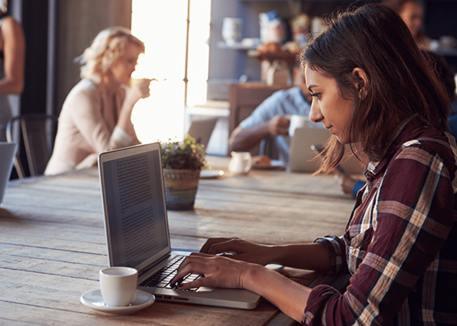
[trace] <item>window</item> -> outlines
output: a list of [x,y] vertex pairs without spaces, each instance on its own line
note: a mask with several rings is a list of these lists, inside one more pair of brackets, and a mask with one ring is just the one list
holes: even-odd
[[[135,79],[144,78],[154,78],[158,80],[151,83],[151,96],[138,102],[133,111],[132,118],[139,139],[143,142],[163,141],[169,138],[176,139],[182,139],[184,130],[185,94],[187,85],[187,101],[188,105],[206,102],[206,86],[208,75],[208,65],[209,49],[208,45],[210,14],[210,0],[190,0],[189,38],[188,49],[186,49],[188,4],[188,0],[175,0],[171,1],[155,0],[132,0],[132,33],[144,42],[146,47],[145,54],[140,57],[137,69],[131,77]],[[188,84],[185,83],[186,71],[186,50],[187,52],[187,74]]]

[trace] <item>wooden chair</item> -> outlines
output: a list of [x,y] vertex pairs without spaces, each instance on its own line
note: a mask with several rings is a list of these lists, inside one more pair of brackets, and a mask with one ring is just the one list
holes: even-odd
[[[28,166],[29,176],[35,176],[43,174],[49,159],[51,155],[57,128],[57,117],[52,115],[42,114],[32,114],[14,117],[8,122],[6,134],[8,142],[16,142],[20,145],[22,139],[25,150],[26,160]],[[20,151],[18,150],[14,159],[14,164],[19,178],[25,178],[27,175],[20,158]]]

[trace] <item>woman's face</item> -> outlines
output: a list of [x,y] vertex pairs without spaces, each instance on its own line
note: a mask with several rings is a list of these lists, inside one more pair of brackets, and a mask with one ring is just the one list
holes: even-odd
[[322,122],[329,131],[338,138],[339,142],[343,144],[349,143],[349,122],[353,112],[354,105],[354,101],[343,98],[340,92],[335,79],[325,76],[317,71],[311,69],[310,70],[306,64],[305,70],[305,74],[308,88],[312,97],[311,109],[309,117],[310,121],[317,123],[318,122]]
[[128,43],[126,47],[123,55],[119,57],[116,61],[114,61],[110,68],[111,76],[113,77],[114,81],[118,83],[123,84],[129,85],[132,73],[135,71],[137,63],[138,58],[141,52],[139,47],[133,43]]
[[415,37],[418,33],[422,24],[423,9],[418,3],[410,1],[405,3],[402,8],[399,14],[402,18],[408,27],[412,35]]

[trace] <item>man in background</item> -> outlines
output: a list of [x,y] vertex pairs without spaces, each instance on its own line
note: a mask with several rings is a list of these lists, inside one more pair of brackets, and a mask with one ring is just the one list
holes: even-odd
[[[303,73],[300,68],[300,74],[296,77],[299,81],[299,86],[294,87],[284,90],[279,90],[265,100],[253,111],[251,115],[240,123],[233,131],[229,139],[229,151],[248,151],[253,147],[260,143],[263,139],[273,136],[278,152],[279,159],[287,166],[289,161],[289,150],[290,138],[288,132],[291,115],[296,115],[303,116],[307,121],[309,118],[311,98],[307,89]],[[254,158],[254,164],[269,165],[269,158],[263,156]],[[320,124],[311,124],[317,128],[321,127]]]

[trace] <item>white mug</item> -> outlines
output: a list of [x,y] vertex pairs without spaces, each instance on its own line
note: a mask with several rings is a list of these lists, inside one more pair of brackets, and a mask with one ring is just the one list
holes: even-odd
[[222,36],[225,41],[228,45],[232,45],[240,41],[241,35],[242,23],[242,19],[238,18],[235,18],[227,17],[223,19],[222,34]]
[[307,123],[307,121],[305,117],[297,115],[292,115],[290,118],[290,123],[288,133],[289,131],[289,136],[292,138],[296,129],[298,128],[302,128],[306,127]]
[[129,267],[110,267],[100,270],[99,274],[100,288],[103,299],[108,306],[118,307],[123,306],[128,306],[133,299],[137,290],[138,272],[136,269]]
[[252,164],[252,158],[250,153],[248,152],[231,152],[232,157],[229,164],[228,168],[231,173],[238,174],[246,174],[250,171]]

